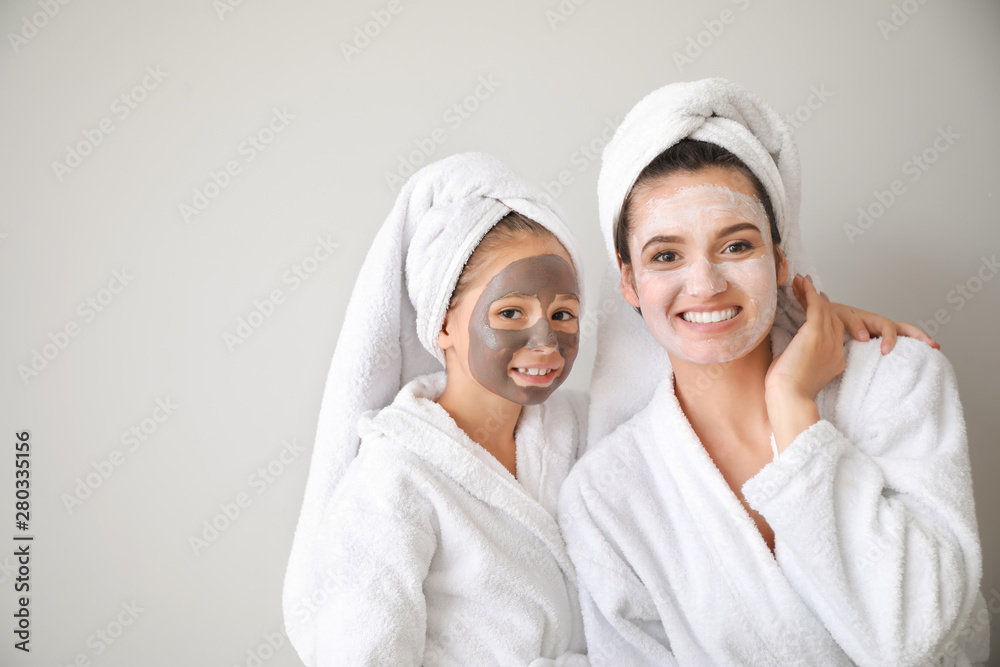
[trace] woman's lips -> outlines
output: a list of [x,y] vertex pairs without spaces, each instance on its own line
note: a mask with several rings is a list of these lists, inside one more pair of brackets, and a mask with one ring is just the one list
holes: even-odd
[[732,326],[743,312],[742,306],[730,306],[728,307],[700,308],[683,311],[676,316],[679,321],[679,325],[689,330],[701,333],[714,333],[726,330]]

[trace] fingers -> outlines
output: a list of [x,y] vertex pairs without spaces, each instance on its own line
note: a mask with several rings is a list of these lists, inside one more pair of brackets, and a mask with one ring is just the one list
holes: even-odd
[[839,304],[833,304],[836,315],[843,324],[845,328],[856,341],[865,342],[870,339],[869,328],[865,320],[859,311],[845,305]]
[[941,349],[940,345],[920,328],[912,324],[905,322],[895,322],[898,334],[904,336],[916,339],[921,341],[935,349]]
[[881,354],[884,355],[888,354],[895,347],[897,336],[897,329],[895,323],[890,321],[890,326],[883,327],[882,332],[882,340],[880,348]]

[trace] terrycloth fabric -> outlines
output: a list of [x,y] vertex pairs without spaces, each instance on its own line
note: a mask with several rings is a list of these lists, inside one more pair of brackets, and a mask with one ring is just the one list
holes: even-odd
[[881,356],[878,341],[848,344],[846,371],[820,392],[817,401],[822,418],[743,486],[744,497],[775,531],[776,550],[773,557],[756,527],[700,443],[677,402],[670,376],[660,385],[651,403],[577,464],[563,488],[559,520],[577,571],[591,663],[599,665],[970,665],[987,659],[989,614],[979,590],[981,561],[964,424],[953,371],[942,354],[917,341],[900,337],[892,354]]
[[444,372],[415,379],[402,390],[390,406],[362,417],[362,444],[358,456],[338,486],[325,516],[327,540],[322,545],[335,580],[320,614],[317,633],[317,665],[519,665],[587,665],[573,573],[554,515],[559,489],[575,459],[584,412],[558,392],[541,405],[525,407],[516,434],[518,480],[477,443],[473,442],[435,401],[446,385]]
[[404,384],[418,376],[442,369],[444,361],[437,339],[451,295],[464,265],[483,236],[507,213],[515,210],[551,230],[567,249],[579,275],[581,266],[571,235],[557,214],[534,189],[525,184],[497,159],[487,154],[471,153],[452,156],[425,167],[408,180],[368,252],[355,285],[332,360],[320,412],[310,471],[286,574],[283,599],[287,633],[305,663],[312,666],[315,623],[292,621],[326,583],[330,559],[318,546],[321,525],[337,485],[359,450],[358,419],[364,411],[386,407]]
[[[647,95],[626,116],[603,152],[598,187],[600,223],[612,263],[616,261],[613,231],[626,198],[642,170],[659,154],[686,137],[725,147],[743,161],[764,185],[772,202],[783,250],[789,262],[789,282],[780,289],[775,327],[784,334],[776,338],[775,355],[781,351],[804,320],[804,313],[791,291],[790,282],[796,273],[810,274],[819,287],[813,264],[802,244],[799,228],[800,186],[799,161],[791,130],[776,112],[753,93],[726,79],[715,78],[667,85]],[[660,379],[671,372],[667,353],[649,336],[638,314],[604,319],[598,329],[597,358],[590,389],[591,398],[590,445],[596,443],[648,403]],[[604,279],[601,303],[607,298],[622,300],[616,278]]]

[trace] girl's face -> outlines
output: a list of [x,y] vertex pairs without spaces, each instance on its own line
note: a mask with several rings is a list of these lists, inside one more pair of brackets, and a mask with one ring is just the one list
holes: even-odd
[[768,333],[775,317],[778,285],[787,277],[787,263],[773,247],[766,213],[749,179],[739,171],[711,166],[694,172],[675,172],[659,179],[637,193],[629,243],[633,264],[622,267],[621,289],[628,303],[640,307],[646,324],[655,339],[673,356],[701,364],[720,363],[739,358],[755,348]]
[[448,360],[448,349],[455,350],[448,367],[449,382],[453,373],[464,373],[482,387],[513,402],[524,405],[541,403],[563,382],[570,372],[578,351],[580,298],[578,282],[568,254],[559,242],[551,239],[525,235],[493,254],[482,267],[481,278],[447,314],[439,342]]

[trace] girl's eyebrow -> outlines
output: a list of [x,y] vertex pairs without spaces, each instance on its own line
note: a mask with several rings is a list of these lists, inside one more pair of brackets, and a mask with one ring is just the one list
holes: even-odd
[[[504,294],[498,297],[493,303],[509,298],[526,298],[538,300],[538,295],[520,292],[515,290]],[[578,295],[574,293],[561,293],[556,295],[557,298],[566,298],[578,301],[579,303],[580,300]]]

